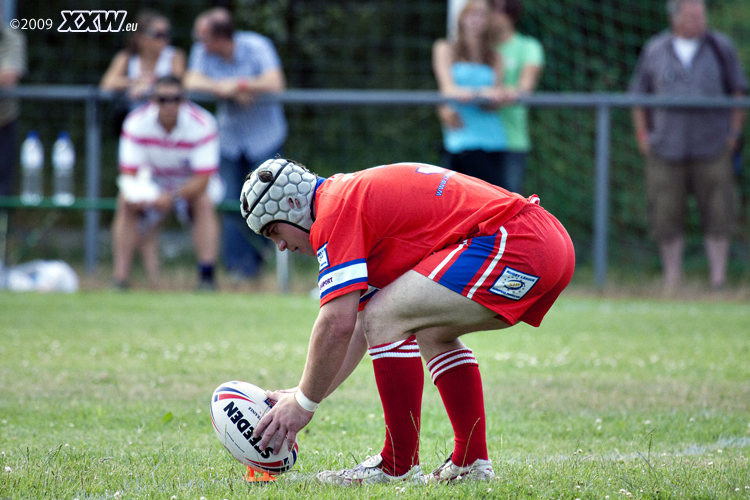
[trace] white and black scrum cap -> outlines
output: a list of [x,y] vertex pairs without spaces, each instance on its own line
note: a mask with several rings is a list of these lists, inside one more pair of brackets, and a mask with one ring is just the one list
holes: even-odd
[[313,222],[312,215],[312,202],[317,176],[301,165],[287,159],[272,159],[266,161],[253,172],[244,183],[240,198],[241,213],[250,228],[260,235],[264,227],[274,221],[290,223],[309,233]]

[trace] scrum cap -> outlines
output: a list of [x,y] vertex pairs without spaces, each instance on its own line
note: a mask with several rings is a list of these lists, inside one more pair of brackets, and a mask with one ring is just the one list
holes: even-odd
[[314,190],[317,180],[317,176],[298,163],[284,159],[272,159],[266,161],[247,177],[241,191],[241,212],[248,225],[254,232],[261,234],[264,227],[270,223],[276,221],[290,223],[309,233],[313,222],[311,209]]

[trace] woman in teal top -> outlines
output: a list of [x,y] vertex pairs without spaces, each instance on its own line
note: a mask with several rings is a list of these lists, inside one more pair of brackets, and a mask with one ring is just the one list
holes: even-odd
[[[490,14],[488,4],[482,0],[469,0],[460,13],[458,20],[457,36],[455,41],[438,40],[433,47],[433,67],[441,94],[454,99],[455,103],[441,106],[440,111],[446,155],[444,164],[447,168],[500,185],[500,172],[503,153],[507,145],[506,135],[496,108],[502,97],[503,70],[501,57],[497,51],[490,27]],[[478,97],[486,98],[490,104],[481,106],[469,102]]]

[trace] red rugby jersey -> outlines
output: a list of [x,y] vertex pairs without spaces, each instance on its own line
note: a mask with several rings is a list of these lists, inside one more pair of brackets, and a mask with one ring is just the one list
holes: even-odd
[[360,311],[373,293],[387,285],[435,251],[475,236],[494,234],[502,224],[520,212],[529,202],[521,196],[475,178],[431,165],[415,163],[398,163],[347,174],[336,174],[318,186],[315,196],[315,221],[311,228],[310,240],[319,260],[319,285],[322,305],[334,298],[361,289]]

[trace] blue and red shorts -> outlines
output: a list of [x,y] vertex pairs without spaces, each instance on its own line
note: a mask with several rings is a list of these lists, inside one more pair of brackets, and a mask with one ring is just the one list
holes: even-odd
[[503,225],[495,235],[479,235],[434,253],[419,263],[414,270],[440,284],[496,312],[499,319],[511,325],[521,321],[538,327],[544,316],[571,279],[575,264],[574,247],[567,232],[558,220],[538,205],[530,204],[517,215]]

